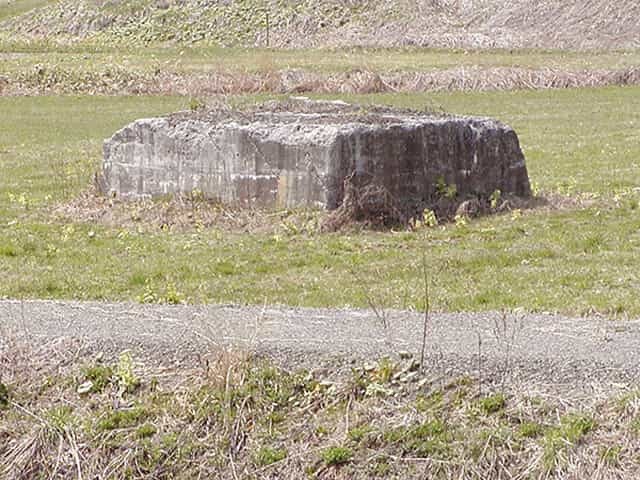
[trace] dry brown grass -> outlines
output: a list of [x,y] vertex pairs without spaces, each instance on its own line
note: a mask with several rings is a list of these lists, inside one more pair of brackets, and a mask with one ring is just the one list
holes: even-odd
[[[622,385],[575,385],[570,389],[537,383],[497,380],[485,379],[484,386],[470,377],[454,378],[421,376],[413,359],[398,362],[388,359],[350,369],[335,363],[312,373],[287,371],[243,351],[213,349],[190,364],[161,364],[155,359],[95,355],[79,339],[63,338],[40,345],[28,333],[2,330],[0,337],[0,382],[9,387],[8,408],[0,410],[0,477],[10,479],[61,478],[172,478],[177,475],[229,478],[304,478],[311,473],[320,478],[423,478],[429,476],[448,478],[633,478],[638,472],[637,458],[640,448],[640,393]],[[336,467],[327,461],[326,449],[341,445],[351,456],[345,464]],[[84,394],[78,390],[90,378],[97,389]],[[275,451],[287,452],[283,457],[275,457]]]
[[[109,227],[155,231],[161,230],[175,232],[195,231],[212,228],[225,232],[236,233],[291,235],[366,229],[385,230],[392,228],[409,229],[419,228],[423,218],[413,210],[408,210],[399,204],[384,188],[366,184],[362,190],[349,185],[345,191],[349,193],[340,208],[333,211],[307,209],[279,210],[235,207],[207,200],[197,195],[173,195],[158,199],[126,200],[105,197],[92,186],[70,201],[56,206],[51,211],[54,217],[61,220],[103,225]],[[551,192],[544,192],[530,198],[505,197],[493,208],[486,202],[477,202],[479,206],[471,212],[459,210],[463,199],[442,199],[432,206],[439,222],[453,222],[457,214],[473,217],[514,212],[525,214],[582,209],[593,205],[594,201],[587,198],[563,195]]]
[[205,199],[197,195],[170,195],[165,198],[134,200],[130,201],[104,197],[93,188],[89,188],[71,201],[54,207],[52,214],[59,218],[81,222],[96,223],[110,227],[135,228],[144,230],[189,231],[211,228],[229,232],[274,233],[312,233],[318,230],[319,225],[326,213],[322,211],[304,209],[290,210],[276,210],[242,207],[236,207]]
[[391,92],[462,91],[473,91],[572,88],[640,85],[640,68],[633,67],[617,70],[592,70],[570,71],[554,68],[535,69],[512,67],[461,67],[453,69],[424,72],[403,72],[381,73],[365,70],[325,74],[301,70],[284,70],[253,73],[218,71],[211,73],[170,73],[148,74],[123,71],[115,72],[90,72],[77,77],[62,71],[53,70],[44,74],[33,72],[0,78],[0,94],[5,96],[55,94],[154,95],[178,95],[204,97],[217,95],[317,93],[336,94],[369,94]]
[[[132,369],[141,386],[127,391],[114,373],[102,390],[80,395],[76,389],[87,377],[87,368],[119,368],[117,357],[95,356],[77,340],[63,339],[36,347],[29,337],[3,333],[0,345],[1,381],[10,388],[10,408],[0,411],[0,479],[68,478],[219,478],[242,479],[309,478],[337,479],[358,478],[555,478],[578,479],[638,478],[640,394],[619,386],[584,385],[571,391],[555,389],[553,385],[508,382],[500,394],[486,384],[482,395],[473,378],[448,379],[424,377],[412,371],[409,363],[386,360],[350,370],[340,366],[334,371],[320,369],[315,373],[292,373],[240,351],[213,351],[191,365],[162,365],[150,357],[136,358]],[[326,449],[340,445],[352,456],[342,465],[330,465]]]

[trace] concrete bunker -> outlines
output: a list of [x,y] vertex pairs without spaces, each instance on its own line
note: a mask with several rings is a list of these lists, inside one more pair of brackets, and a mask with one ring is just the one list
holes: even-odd
[[341,102],[314,102],[306,100],[290,100],[286,102],[269,102],[245,111],[226,109],[181,112],[165,117],[136,120],[104,142],[104,160],[98,184],[103,193],[129,199],[151,198],[171,194],[189,194],[196,191],[208,198],[228,204],[246,207],[279,208],[313,207],[334,210],[342,205],[350,187],[361,188],[373,185],[383,190],[408,219],[428,208],[437,209],[442,196],[455,196],[458,203],[470,198],[486,201],[495,192],[522,197],[530,197],[530,186],[525,161],[516,133],[512,128],[492,119],[429,114],[381,107],[362,107]]

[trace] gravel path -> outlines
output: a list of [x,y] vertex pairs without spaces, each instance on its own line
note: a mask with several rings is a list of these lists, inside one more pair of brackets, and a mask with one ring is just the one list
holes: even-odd
[[[21,301],[0,301],[0,334],[22,334],[35,342],[44,342],[61,337],[82,338],[91,349],[116,352],[126,348],[171,361],[183,361],[216,348],[233,346],[251,349],[296,366],[314,367],[332,360],[348,366],[350,360],[370,360],[404,351],[420,356],[423,316],[417,313],[394,311],[386,312],[386,329],[375,312],[365,310],[222,306],[172,306],[85,302]],[[505,375],[517,379],[571,385],[598,382],[636,384],[639,372],[640,320],[613,321],[600,318],[571,318],[555,315],[526,314],[504,317],[498,313],[433,314],[429,323],[425,365],[435,374],[449,375],[469,373],[495,379]]]

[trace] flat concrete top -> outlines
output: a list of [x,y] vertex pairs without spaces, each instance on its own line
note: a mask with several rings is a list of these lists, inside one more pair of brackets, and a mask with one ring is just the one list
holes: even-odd
[[[186,121],[200,121],[213,124],[231,123],[246,125],[255,123],[286,124],[294,123],[320,125],[333,124],[337,125],[350,124],[356,124],[374,126],[385,126],[418,123],[439,123],[449,121],[468,121],[472,118],[425,111],[418,111],[380,106],[365,106],[350,104],[340,101],[312,101],[307,99],[293,98],[286,101],[272,101],[259,105],[239,109],[221,108],[204,108],[192,111],[184,111],[175,113],[168,116],[169,124],[174,125]],[[496,122],[489,119],[474,118],[473,120],[487,122]]]

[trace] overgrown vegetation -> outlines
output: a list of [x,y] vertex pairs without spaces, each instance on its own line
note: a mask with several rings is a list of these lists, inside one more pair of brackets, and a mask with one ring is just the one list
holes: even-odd
[[[329,378],[326,372],[286,371],[268,361],[237,351],[216,352],[201,358],[201,363],[173,369],[159,368],[153,358],[134,358],[132,362],[140,387],[126,391],[113,375],[122,369],[124,355],[77,356],[80,345],[69,340],[33,347],[15,337],[0,350],[0,364],[7,387],[12,393],[0,415],[0,475],[8,479],[32,478],[37,475],[92,478],[160,478],[210,476],[221,478],[306,478],[310,476],[338,478],[492,478],[498,475],[518,476],[526,473],[532,478],[558,477],[570,473],[584,477],[605,478],[609,475],[631,477],[639,472],[634,455],[637,436],[632,425],[638,413],[638,402],[631,396],[601,395],[587,399],[551,395],[544,398],[507,387],[481,396],[475,378],[441,380],[435,384],[420,375],[387,378],[385,371],[406,371],[409,360],[388,359],[352,370],[339,365]],[[80,388],[87,378],[107,379],[102,389],[81,393]],[[537,385],[529,385],[529,391],[545,392]]]

